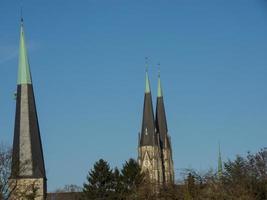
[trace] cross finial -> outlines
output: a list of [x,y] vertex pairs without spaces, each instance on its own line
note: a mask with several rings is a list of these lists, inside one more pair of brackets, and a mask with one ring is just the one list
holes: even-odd
[[148,70],[148,57],[145,57],[145,61],[146,73]]
[[21,0],[20,11],[20,18],[22,24],[23,22],[23,13],[22,4],[22,0]]
[[156,65],[158,65],[158,76],[160,79],[160,62]]
[[146,79],[145,77],[146,81],[145,92],[148,93],[150,93],[150,87],[148,73],[148,57],[145,57],[146,69],[145,75]]
[[160,63],[158,63],[158,91],[157,95],[158,97],[162,97],[162,90],[161,86],[160,73]]

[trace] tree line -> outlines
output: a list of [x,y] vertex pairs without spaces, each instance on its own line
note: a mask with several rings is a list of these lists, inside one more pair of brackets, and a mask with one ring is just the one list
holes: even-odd
[[[86,177],[85,182],[81,188],[74,185],[67,186],[63,189],[56,192],[74,192],[79,193],[79,200],[153,200],[157,199],[162,200],[263,200],[267,199],[267,153],[264,149],[255,154],[249,153],[245,156],[238,155],[235,159],[227,161],[223,163],[223,169],[222,173],[212,170],[201,173],[191,169],[183,170],[183,177],[174,184],[166,185],[160,187],[150,182],[146,174],[142,172],[140,167],[135,159],[130,159],[124,163],[121,169],[116,168],[112,169],[107,161],[100,158],[89,171]],[[7,148],[0,148],[0,200],[6,200],[12,192],[8,188],[8,179],[10,175],[11,159],[11,151]],[[23,198],[28,200],[35,199],[35,189],[32,189],[32,192],[26,191],[27,195]]]
[[178,181],[174,184],[161,186],[155,193],[155,185],[148,180],[146,174],[142,173],[138,163],[133,159],[131,159],[124,164],[121,170],[116,169],[112,170],[107,162],[101,159],[95,163],[94,167],[88,173],[86,181],[83,186],[82,193],[82,199],[87,200],[91,199],[98,200],[106,199],[115,200],[152,200],[156,199],[163,200],[263,200],[267,199],[267,150],[261,150],[255,154],[249,153],[245,156],[238,155],[235,159],[231,160],[230,159],[223,163],[223,171],[219,173],[217,171],[211,170],[201,173],[191,169],[187,169],[183,171],[184,178]]

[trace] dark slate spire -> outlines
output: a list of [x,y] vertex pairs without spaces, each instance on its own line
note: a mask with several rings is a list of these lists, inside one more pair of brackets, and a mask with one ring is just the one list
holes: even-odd
[[153,107],[151,94],[150,87],[149,79],[147,69],[146,72],[146,77],[145,84],[146,82],[145,89],[145,95],[144,100],[143,115],[142,126],[140,142],[140,146],[151,146],[158,145],[158,142],[155,131],[154,118]]
[[163,147],[170,147],[170,144],[168,136],[168,132],[166,116],[165,111],[163,96],[162,88],[161,84],[160,73],[158,75],[158,92],[157,96],[156,113],[156,120],[155,122],[156,128],[160,135],[160,140],[162,144]]
[[13,145],[12,166],[11,178],[46,178],[45,168],[44,163],[42,146],[39,128],[36,108],[34,94],[31,77],[30,68],[28,60],[25,38],[24,31],[23,21],[21,17],[20,36],[19,59],[19,65],[17,86],[16,109],[15,124]]

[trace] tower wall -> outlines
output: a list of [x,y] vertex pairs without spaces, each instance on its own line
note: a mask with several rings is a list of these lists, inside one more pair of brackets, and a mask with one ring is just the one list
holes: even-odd
[[139,148],[139,158],[138,160],[139,164],[141,167],[142,172],[147,173],[148,173],[149,178],[153,183],[162,184],[163,182],[163,172],[161,155],[160,148],[156,146],[142,146],[140,147]]
[[32,149],[31,140],[30,129],[29,108],[28,87],[30,87],[26,84],[18,86],[19,93],[18,96],[18,101],[19,105],[18,109],[20,109],[18,120],[16,126],[19,126],[19,161],[20,167],[19,165],[20,170],[18,175],[21,176],[31,176],[32,174],[33,169],[32,156]]
[[46,190],[46,179],[40,178],[20,178],[18,179],[10,179],[9,183],[9,187],[11,191],[12,190],[9,200],[26,200],[34,198],[36,200],[45,200],[47,191]]
[[173,184],[175,179],[174,178],[174,172],[173,161],[172,156],[171,149],[167,148],[163,149],[162,148],[163,154],[163,159],[164,171],[164,175],[165,181],[164,179],[165,184]]

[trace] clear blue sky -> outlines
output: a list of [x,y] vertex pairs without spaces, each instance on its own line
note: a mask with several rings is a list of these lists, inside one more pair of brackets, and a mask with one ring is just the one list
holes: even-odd
[[[182,169],[190,167],[202,170],[216,167],[217,159],[218,141],[221,142],[223,159],[233,158],[237,154],[245,154],[248,150],[255,152],[267,144],[267,0],[208,0],[144,1],[106,0],[74,1],[56,0],[44,1],[24,0],[23,5],[23,14],[25,21],[25,28],[38,111],[47,171],[49,192],[68,184],[82,185],[89,170],[95,161],[101,158],[108,160],[112,166],[121,166],[124,161],[131,157],[137,158],[137,134],[140,129],[144,91],[144,57],[150,57],[150,66],[149,71],[155,105],[157,77],[157,63],[161,62],[162,79],[169,130],[172,139],[173,153],[177,177]],[[0,6],[0,141],[11,145],[13,136],[15,105],[12,95],[16,88],[18,58],[20,1],[6,1],[2,0]]]

